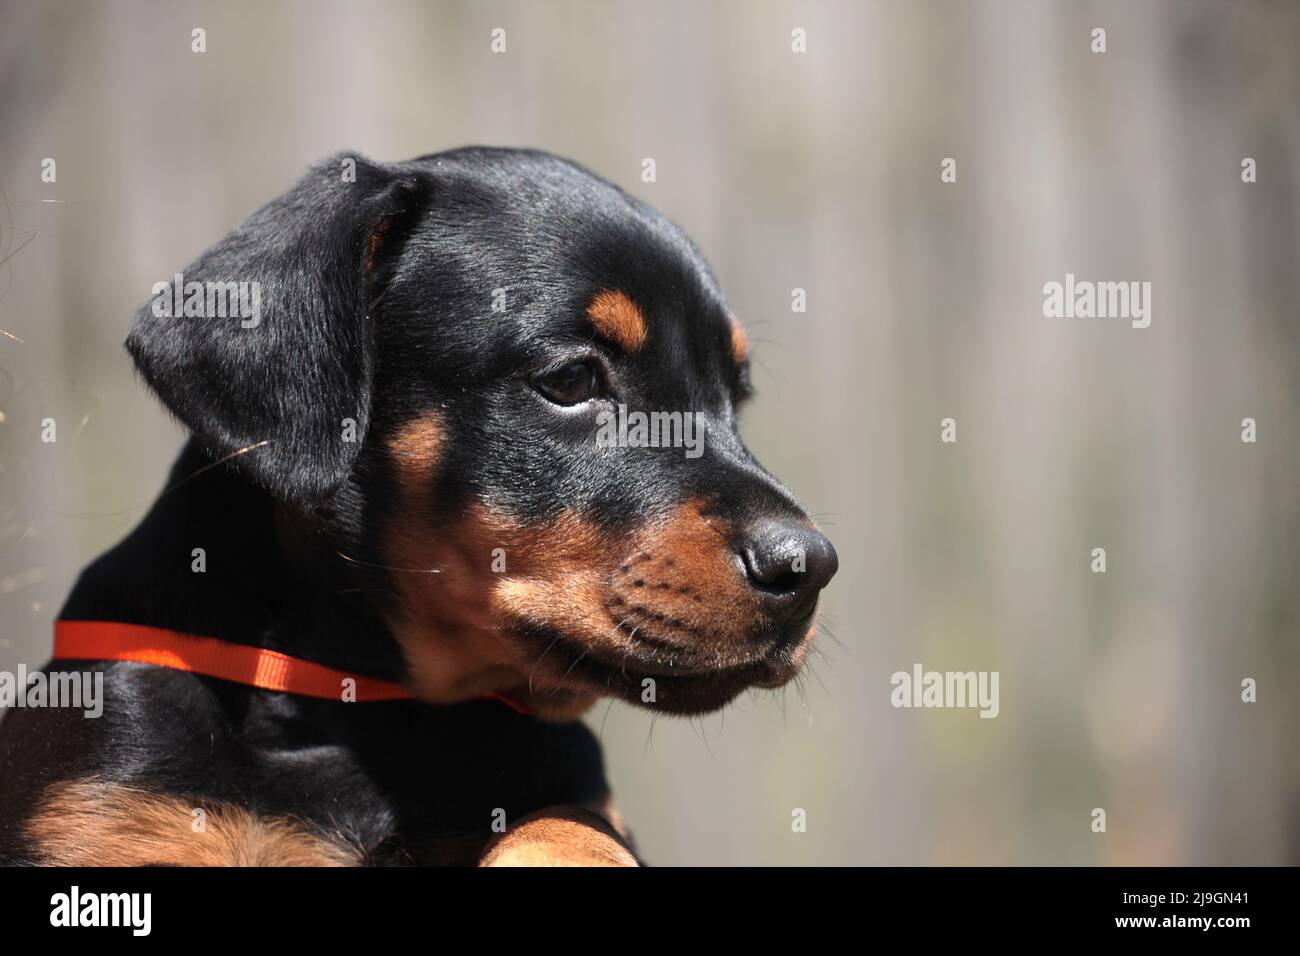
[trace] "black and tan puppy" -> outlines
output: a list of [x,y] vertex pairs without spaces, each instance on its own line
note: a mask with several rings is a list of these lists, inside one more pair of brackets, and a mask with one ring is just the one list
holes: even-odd
[[[104,673],[105,703],[99,720],[67,708],[11,710],[0,728],[0,861],[89,864],[635,863],[609,801],[597,741],[576,718],[603,694],[676,715],[714,711],[751,686],[778,687],[798,672],[811,640],[819,592],[836,571],[836,553],[793,498],[743,447],[736,412],[748,389],[745,339],[702,256],[681,230],[626,193],[569,162],[539,152],[470,148],[387,166],[341,155],[320,165],[183,271],[183,290],[255,288],[256,315],[215,316],[164,289],[141,313],[126,343],[143,377],[193,435],[165,490],[137,530],[83,573],[60,617],[52,672]],[[685,422],[697,429],[692,447],[649,447],[633,413],[657,413],[665,442]]]

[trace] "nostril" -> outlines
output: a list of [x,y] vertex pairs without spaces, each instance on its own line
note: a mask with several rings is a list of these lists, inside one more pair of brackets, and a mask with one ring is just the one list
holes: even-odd
[[824,587],[837,570],[838,558],[830,541],[818,532],[802,524],[796,525],[767,521],[752,530],[740,552],[750,584],[757,590],[776,598],[808,598]]
[[762,591],[774,594],[783,594],[797,590],[801,582],[801,577],[798,572],[781,564],[770,564],[762,558],[758,558],[751,553],[747,553],[745,562],[747,572],[751,585]]

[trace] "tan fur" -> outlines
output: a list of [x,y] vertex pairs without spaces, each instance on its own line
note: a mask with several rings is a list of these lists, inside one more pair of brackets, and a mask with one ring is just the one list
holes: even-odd
[[[42,806],[26,826],[27,835],[38,849],[41,864],[57,866],[346,866],[361,863],[360,849],[322,837],[296,821],[281,817],[260,817],[228,803],[184,799],[90,779],[57,784],[48,791]],[[195,808],[205,812],[203,832],[193,830]]]
[[596,330],[628,352],[636,352],[643,346],[647,335],[646,322],[640,309],[624,292],[607,290],[599,293],[588,307],[587,315]]
[[[433,522],[413,505],[409,519],[393,530],[386,559],[399,568],[437,568],[438,574],[396,573],[393,582],[401,598],[401,610],[391,624],[411,671],[411,688],[431,702],[448,703],[492,691],[518,696],[534,668],[533,652],[506,640],[499,626],[522,612],[509,598],[514,588],[540,584],[539,576],[566,581],[565,601],[557,601],[553,590],[548,601],[553,614],[571,624],[594,622],[604,615],[598,577],[585,554],[600,553],[598,540],[583,538],[589,531],[576,521],[563,521],[547,527],[521,526],[476,505],[457,520]],[[560,691],[539,674],[537,688],[553,691],[544,715],[558,720],[578,716],[594,702],[594,695]],[[506,572],[492,572],[493,550],[505,549]]]
[[389,446],[389,452],[398,471],[399,477],[405,486],[413,489],[432,480],[435,475],[443,454],[445,435],[440,417],[430,414],[406,424]]
[[483,867],[635,867],[639,864],[607,821],[590,811],[569,807],[557,807],[539,811],[520,820],[488,846],[480,862]]
[[741,325],[733,318],[730,323],[730,343],[732,357],[737,366],[743,364],[748,354],[748,345],[746,335]]

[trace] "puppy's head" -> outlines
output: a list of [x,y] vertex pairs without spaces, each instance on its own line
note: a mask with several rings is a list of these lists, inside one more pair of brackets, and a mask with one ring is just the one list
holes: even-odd
[[812,638],[818,594],[836,570],[836,554],[795,500],[746,450],[737,433],[737,409],[749,390],[746,340],[697,249],[678,228],[622,191],[565,160],[536,152],[469,148],[392,166],[339,157],[317,166],[293,191],[263,209],[184,273],[185,282],[259,283],[258,320],[160,316],[147,305],[127,343],[140,369],[165,402],[218,454],[258,446],[233,463],[287,507],[319,515],[348,513],[348,547],[385,576],[379,608],[402,649],[412,686],[430,700],[449,701],[490,690],[524,696],[543,713],[567,716],[605,693],[680,714],[716,709],[748,686],[779,686],[798,672]]

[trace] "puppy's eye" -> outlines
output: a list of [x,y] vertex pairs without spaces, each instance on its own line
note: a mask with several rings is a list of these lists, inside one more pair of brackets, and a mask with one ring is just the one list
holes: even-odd
[[589,400],[601,394],[600,377],[593,363],[587,360],[579,360],[534,378],[533,384],[547,399],[557,404],[565,406],[575,405]]

